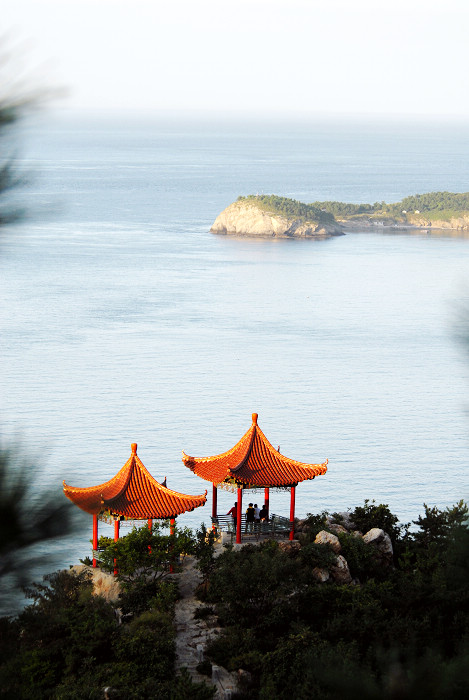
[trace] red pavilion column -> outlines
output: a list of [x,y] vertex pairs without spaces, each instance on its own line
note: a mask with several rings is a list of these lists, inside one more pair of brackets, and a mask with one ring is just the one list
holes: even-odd
[[[114,522],[114,541],[117,542],[119,538],[120,521],[117,518]],[[114,575],[116,576],[118,572],[117,567],[117,561],[118,560],[114,559]]]
[[215,483],[213,483],[212,486],[213,487],[212,492],[212,518],[217,518],[217,489]]
[[290,515],[290,532],[289,539],[292,540],[294,539],[294,529],[295,507],[295,486],[291,486],[291,492]]
[[[175,518],[171,518],[170,521],[170,536],[174,536],[175,524]],[[171,560],[170,558],[171,563],[170,564],[169,571],[170,573],[174,573],[174,569],[172,561],[172,556],[173,546],[171,543],[170,547],[171,555],[170,553]]]
[[267,511],[267,518],[269,518],[269,487],[266,487],[265,490],[264,501]]
[[[98,518],[97,514],[93,514],[93,551],[94,553],[98,548]],[[93,552],[93,566],[95,569],[97,564],[96,559]]]
[[243,489],[238,487],[237,492],[237,516],[236,539],[236,543],[239,544],[241,543],[242,521],[242,497]]

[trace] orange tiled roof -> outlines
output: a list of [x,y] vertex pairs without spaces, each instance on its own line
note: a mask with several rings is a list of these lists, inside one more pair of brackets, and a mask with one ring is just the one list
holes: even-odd
[[115,476],[105,483],[97,486],[78,488],[72,487],[63,482],[64,493],[71,501],[83,510],[91,514],[98,514],[105,510],[110,510],[114,513],[136,520],[171,518],[205,504],[207,491],[204,495],[192,496],[183,494],[167,488],[156,481],[147,470],[137,455],[137,444],[131,444],[132,452],[130,458]]
[[307,464],[298,462],[281,455],[269,442],[257,424],[257,414],[252,414],[253,422],[250,428],[234,447],[223,454],[204,458],[193,458],[183,453],[182,462],[197,475],[216,484],[227,482],[248,486],[265,487],[290,486],[302,481],[311,479],[326,472],[328,460],[322,464]]

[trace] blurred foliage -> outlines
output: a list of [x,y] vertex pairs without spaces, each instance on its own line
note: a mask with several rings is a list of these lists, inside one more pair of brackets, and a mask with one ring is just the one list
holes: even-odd
[[[52,557],[38,551],[38,545],[49,543],[57,538],[67,536],[72,530],[71,504],[64,501],[62,493],[53,489],[39,489],[40,471],[25,455],[20,446],[12,444],[9,448],[0,447],[0,577],[3,597],[16,586],[30,580],[30,572],[39,561],[44,566]],[[8,50],[3,37],[0,59],[0,227],[20,220],[26,211],[15,202],[15,193],[26,184],[26,177],[17,166],[17,145],[16,130],[22,118],[52,96],[51,90],[32,90],[29,81],[12,63],[13,56]]]
[[40,562],[44,564],[47,560],[47,556],[37,551],[37,546],[67,535],[72,531],[72,505],[63,498],[63,494],[58,490],[39,490],[37,484],[40,479],[39,470],[23,453],[20,447],[11,447],[7,449],[0,447],[0,578],[9,575],[21,584],[28,580],[30,569]]

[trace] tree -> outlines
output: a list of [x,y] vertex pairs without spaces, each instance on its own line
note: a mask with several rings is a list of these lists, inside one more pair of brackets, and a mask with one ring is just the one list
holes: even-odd
[[146,525],[140,528],[134,527],[130,533],[108,546],[100,555],[100,563],[103,568],[110,572],[114,570],[116,561],[118,570],[118,578],[125,584],[137,581],[145,582],[149,580],[160,581],[170,573],[170,569],[175,568],[180,556],[193,553],[195,544],[191,530],[187,528],[174,528],[174,534],[163,534],[163,529],[168,527],[168,521],[154,523],[151,530]]

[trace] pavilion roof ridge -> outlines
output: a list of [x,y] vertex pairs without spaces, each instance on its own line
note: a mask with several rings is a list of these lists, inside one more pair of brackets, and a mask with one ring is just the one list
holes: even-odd
[[293,465],[307,469],[309,468],[313,469],[319,466],[327,466],[328,462],[327,457],[325,462],[316,464],[308,463],[301,462],[288,457],[273,447],[273,446],[267,438],[259,426],[257,424],[256,428],[259,435],[268,447],[272,453],[274,453],[281,460],[283,460]]
[[[108,480],[98,485],[87,487],[75,487],[67,484],[65,480],[62,481],[64,492],[66,488],[70,492],[84,492],[85,490],[94,491],[100,489],[103,491],[108,487],[114,484],[117,479],[121,473],[123,473],[127,470],[132,459],[132,454],[131,456],[116,474]],[[126,483],[128,483],[129,475],[126,478]]]
[[236,466],[232,467],[230,471],[234,473],[238,472],[246,463],[250,455],[256,436],[256,432],[258,428],[257,424],[253,422],[251,427],[248,432],[251,432],[250,439],[248,444],[244,455]]
[[163,485],[154,478],[137,455],[137,446],[134,442],[132,446],[132,454],[116,475],[105,483],[96,486],[86,487],[73,487],[68,485],[63,480],[63,488],[65,495],[81,509],[92,514],[98,514],[104,509],[114,510],[127,517],[135,519],[158,518],[172,517],[205,504],[207,492],[194,496],[180,493]]
[[248,430],[232,448],[223,453],[211,457],[199,458],[190,457],[183,452],[183,463],[199,476],[217,485],[227,481],[233,481],[241,483],[247,486],[280,486],[291,485],[304,480],[308,480],[325,473],[327,469],[328,460],[319,464],[310,464],[291,459],[282,454],[270,443],[257,423],[258,414],[252,414],[252,424]]
[[[196,459],[198,463],[199,462],[207,462],[211,461],[215,457],[223,457],[223,458],[232,456],[236,451],[236,449],[239,445],[242,440],[246,437],[247,433],[233,446],[233,447],[226,451],[217,455],[213,455],[204,457],[200,457],[195,458],[189,455],[182,450],[183,459],[192,460]],[[247,432],[249,432],[253,429],[254,426],[251,426]]]

